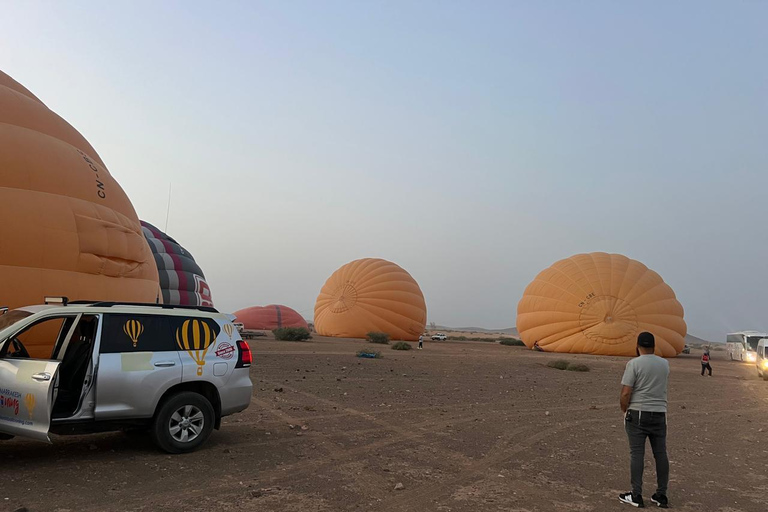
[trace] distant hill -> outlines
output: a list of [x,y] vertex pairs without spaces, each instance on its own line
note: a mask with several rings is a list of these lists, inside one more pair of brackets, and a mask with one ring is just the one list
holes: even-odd
[[697,345],[718,344],[723,344],[723,341],[713,341],[705,340],[690,334],[687,334],[685,338],[686,344],[691,345]]
[[516,328],[512,327],[501,329],[489,329],[477,327],[452,327],[437,325],[433,330],[455,331],[466,332],[486,333],[491,334],[505,334],[513,336],[518,336],[518,332]]
[[[452,327],[438,325],[433,329],[435,330],[469,332],[493,334],[502,334],[519,337],[519,333],[515,327],[511,327],[502,329],[490,329],[478,327]],[[711,341],[700,338],[691,334],[687,334],[685,338],[685,343],[691,346],[696,345],[719,344],[725,343],[722,341]]]

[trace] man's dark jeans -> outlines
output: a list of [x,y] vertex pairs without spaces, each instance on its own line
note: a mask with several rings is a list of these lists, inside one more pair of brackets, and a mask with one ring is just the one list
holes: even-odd
[[667,429],[665,413],[655,412],[643,412],[630,409],[625,417],[625,428],[629,442],[631,457],[631,480],[632,492],[642,495],[644,460],[646,438],[649,439],[656,463],[657,483],[657,488],[656,492],[666,496],[669,478],[669,462],[666,450],[666,439]]

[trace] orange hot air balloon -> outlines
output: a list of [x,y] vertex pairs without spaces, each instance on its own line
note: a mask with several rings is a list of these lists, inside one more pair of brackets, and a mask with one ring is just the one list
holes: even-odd
[[[26,89],[0,71],[0,261],[0,304],[15,307],[42,303],[45,296],[66,296],[72,299],[113,300],[155,302],[159,286],[157,269],[131,202],[106,168],[100,157],[83,136]],[[32,357],[49,357],[51,346],[26,345]]]
[[658,274],[639,262],[618,254],[597,253],[576,255],[559,261],[543,271],[528,285],[518,305],[517,328],[524,343],[532,349],[535,345],[544,351],[623,356],[635,356],[637,335],[644,331],[652,332],[656,340],[656,354],[672,358],[682,351],[687,328],[683,316],[684,312],[673,291]]
[[266,306],[255,306],[243,309],[234,313],[237,321],[243,324],[245,329],[254,330],[271,330],[284,327],[292,327],[308,329],[308,324],[300,314],[291,308],[280,305],[270,305]]
[[409,273],[394,263],[381,259],[368,258],[353,261],[343,266],[331,275],[322,288],[315,304],[315,328],[319,335],[339,337],[363,338],[371,331],[388,333],[392,339],[416,340],[423,331],[426,323],[426,304],[419,286]]

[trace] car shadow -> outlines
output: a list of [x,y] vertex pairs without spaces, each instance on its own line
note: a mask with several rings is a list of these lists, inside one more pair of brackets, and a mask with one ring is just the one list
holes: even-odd
[[211,450],[220,451],[227,448],[229,443],[227,434],[214,431],[207,441],[197,450],[189,454],[172,455],[161,450],[153,443],[148,433],[129,432],[131,433],[117,432],[71,436],[51,436],[53,444],[43,443],[17,437],[11,440],[0,441],[0,458],[13,463],[16,468],[34,469],[37,463],[48,466],[53,459],[65,459],[69,462],[123,461],[134,456],[165,458],[170,456],[181,457],[204,453]]

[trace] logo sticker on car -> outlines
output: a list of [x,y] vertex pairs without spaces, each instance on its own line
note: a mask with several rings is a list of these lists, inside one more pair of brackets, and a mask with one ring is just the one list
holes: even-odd
[[229,342],[223,342],[219,344],[218,348],[215,353],[216,356],[226,360],[228,360],[232,358],[234,354],[235,349]]

